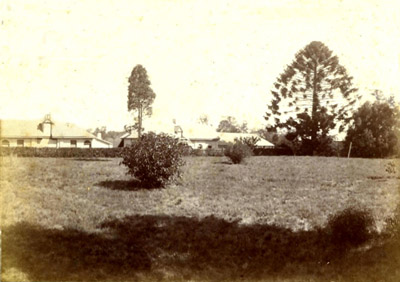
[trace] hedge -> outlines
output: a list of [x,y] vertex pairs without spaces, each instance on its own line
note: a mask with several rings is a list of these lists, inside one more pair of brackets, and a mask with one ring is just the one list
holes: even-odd
[[[0,147],[0,156],[9,156],[11,155],[21,157],[31,157],[54,158],[118,158],[122,156],[122,153],[125,148],[44,148],[22,147]],[[274,147],[276,148],[255,148],[253,152],[257,156],[293,155],[292,151],[288,148]],[[224,149],[208,149],[204,150],[198,149],[184,151],[184,155],[189,156],[224,156]]]
[[0,150],[0,156],[9,156],[11,155],[21,157],[30,157],[53,158],[112,158],[121,157],[122,152],[125,148],[40,148],[24,147],[6,148],[2,147]]
[[[268,156],[293,155],[293,153],[291,149],[287,147],[262,148],[258,147],[253,150],[253,154],[256,156]],[[224,156],[224,149],[192,149],[185,154],[183,155],[190,156]]]

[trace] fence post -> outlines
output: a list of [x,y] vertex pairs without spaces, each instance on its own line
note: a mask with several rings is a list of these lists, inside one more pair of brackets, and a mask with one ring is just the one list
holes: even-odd
[[352,143],[353,142],[350,142],[348,154],[347,158],[349,158],[351,153]]

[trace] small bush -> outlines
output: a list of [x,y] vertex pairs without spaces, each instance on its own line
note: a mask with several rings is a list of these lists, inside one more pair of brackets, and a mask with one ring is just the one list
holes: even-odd
[[371,232],[374,224],[374,220],[369,211],[359,209],[351,208],[347,208],[330,218],[328,222],[328,229],[331,237],[332,243],[336,246],[340,248],[356,247],[364,243],[369,240],[371,236]]
[[225,156],[226,156],[231,159],[231,160],[234,164],[238,164],[242,162],[245,158],[253,155],[252,151],[247,145],[242,142],[238,141],[235,142],[235,143],[228,146],[225,150]]
[[400,243],[399,238],[400,240],[400,205],[398,205],[394,213],[393,217],[386,220],[386,228],[385,233],[396,240],[394,240],[395,242]]
[[122,155],[123,159],[122,164],[128,167],[128,173],[141,181],[144,186],[149,188],[158,187],[162,187],[175,177],[180,175],[180,168],[183,164],[182,156],[183,152],[181,147],[176,139],[165,134],[157,134],[150,132],[141,136],[140,140],[134,143],[124,151]]
[[250,137],[241,137],[237,139],[237,138],[234,140],[245,144],[252,150],[253,154],[255,153],[255,149],[257,148],[257,142],[261,140],[259,137],[255,137],[254,136]]

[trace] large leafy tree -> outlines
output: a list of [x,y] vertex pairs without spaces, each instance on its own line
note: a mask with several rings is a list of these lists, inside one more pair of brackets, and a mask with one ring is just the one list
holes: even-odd
[[141,65],[136,65],[133,69],[129,78],[128,95],[128,111],[132,111],[137,113],[136,121],[134,127],[136,130],[137,128],[139,139],[143,130],[142,123],[144,116],[151,116],[152,112],[152,108],[151,106],[156,96],[150,86],[150,81],[148,77],[146,69]]
[[272,100],[267,110],[265,118],[270,124],[267,130],[283,132],[287,135],[287,139],[292,141],[295,146],[299,148],[306,154],[310,154],[322,151],[330,140],[329,133],[340,123],[339,131],[343,131],[350,118],[351,112],[350,110],[358,98],[355,94],[356,90],[352,85],[352,79],[343,66],[339,64],[339,59],[321,42],[313,41],[297,53],[293,61],[277,79],[272,90]]
[[396,153],[398,149],[398,138],[400,131],[399,129],[400,115],[398,108],[389,101],[378,100],[374,103],[366,102],[353,114],[351,126],[348,129],[344,148],[347,150],[352,143],[351,152],[351,156],[356,157],[373,157],[380,158],[390,156]]

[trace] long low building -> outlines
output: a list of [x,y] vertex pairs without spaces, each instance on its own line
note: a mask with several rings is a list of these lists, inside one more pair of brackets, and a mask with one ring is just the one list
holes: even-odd
[[181,126],[174,125],[174,135],[193,149],[214,149],[218,148],[218,144],[219,138],[215,130],[209,126],[196,124],[191,126],[186,127],[184,132]]
[[113,144],[100,138],[75,125],[70,123],[53,122],[48,115],[43,121],[25,120],[0,120],[0,138],[2,147],[40,147],[63,148],[111,148]]
[[[185,143],[193,149],[214,149],[218,148],[218,144],[219,138],[217,132],[212,128],[208,126],[200,125],[194,125],[185,127],[185,133],[182,128],[182,127],[178,125],[174,125],[171,129],[173,128],[173,131],[168,129],[163,132],[178,139],[181,143]],[[135,142],[138,138],[137,131],[133,130],[130,132],[128,132],[121,136],[121,141],[118,147],[126,147],[130,145]]]
[[[257,140],[256,147],[261,148],[273,148],[275,145],[256,134],[250,133],[235,133],[217,132],[212,126],[195,124],[184,126],[174,124],[172,134],[170,130],[165,130],[166,133],[178,139],[181,143],[185,143],[193,149],[224,149],[231,143],[235,143],[235,140],[242,138],[253,138]],[[137,131],[133,130],[122,135],[119,147],[126,147],[137,141],[138,137]]]

